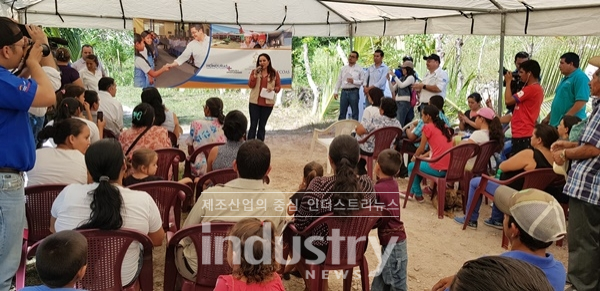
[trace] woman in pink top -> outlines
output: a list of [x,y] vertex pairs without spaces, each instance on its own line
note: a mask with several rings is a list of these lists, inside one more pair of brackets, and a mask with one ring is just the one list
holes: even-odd
[[127,157],[131,157],[134,151],[141,148],[147,148],[153,150],[164,148],[169,148],[172,146],[169,138],[167,129],[160,126],[153,126],[155,117],[153,107],[147,103],[141,103],[135,107],[132,113],[132,127],[119,135],[119,142],[121,143],[123,151]]
[[[274,224],[268,220],[262,221],[256,218],[247,218],[236,223],[231,230],[228,237],[233,238],[229,240],[227,259],[229,264],[232,268],[232,275],[219,275],[214,291],[253,291],[272,290],[276,291],[285,289],[279,276],[276,271],[280,268],[276,260]],[[266,244],[270,245],[268,249],[262,249]],[[253,263],[252,261],[260,260],[260,264]],[[271,254],[265,254],[264,251],[269,251]],[[268,237],[264,237],[265,233]]]
[[[453,146],[452,139],[453,134],[452,129],[448,128],[443,120],[439,119],[439,111],[435,106],[429,105],[424,107],[422,114],[422,119],[425,124],[423,131],[422,139],[420,145],[408,166],[409,176],[414,167],[414,162],[416,156],[435,158],[442,154]],[[420,162],[420,170],[424,173],[439,177],[445,176],[450,162],[450,155],[448,155],[438,161],[433,163],[425,162]],[[420,184],[423,178],[417,175],[411,187],[411,194],[415,195],[415,199],[419,202],[423,202],[422,192]],[[425,154],[425,149],[427,143],[431,151]]]

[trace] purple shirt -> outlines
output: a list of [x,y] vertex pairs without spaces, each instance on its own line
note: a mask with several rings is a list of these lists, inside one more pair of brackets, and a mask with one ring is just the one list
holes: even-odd
[[375,185],[376,199],[378,204],[382,204],[391,214],[391,217],[385,225],[381,225],[378,229],[378,237],[382,246],[386,246],[394,236],[398,237],[396,243],[404,241],[406,239],[406,235],[403,222],[400,219],[400,201],[398,185],[394,178],[388,178],[380,179]]
[[61,73],[61,90],[65,85],[73,83],[75,81],[80,78],[80,76],[77,70],[68,66],[64,66],[58,65],[59,69]]

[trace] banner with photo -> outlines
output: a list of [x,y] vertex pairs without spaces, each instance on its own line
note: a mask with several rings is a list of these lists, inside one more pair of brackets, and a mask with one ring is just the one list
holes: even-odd
[[145,19],[134,19],[134,30],[135,62],[134,83],[135,87],[149,87],[212,88],[248,88],[247,83],[252,70],[257,67],[257,60],[259,55],[264,53],[269,55],[272,67],[280,73],[282,88],[291,88],[292,72],[291,56],[292,50],[292,33],[290,29],[267,32],[244,30],[236,26],[231,26],[210,24],[182,23]]

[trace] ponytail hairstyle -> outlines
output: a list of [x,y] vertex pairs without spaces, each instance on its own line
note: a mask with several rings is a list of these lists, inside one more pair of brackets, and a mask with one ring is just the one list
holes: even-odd
[[63,120],[71,118],[71,117],[76,116],[78,110],[80,110],[81,106],[80,102],[77,99],[73,98],[64,98],[59,105],[56,114],[54,121],[56,123],[57,123]]
[[147,103],[141,103],[135,107],[132,113],[132,126],[137,128],[144,127],[149,127],[153,125],[154,121],[154,116],[155,116],[153,107]]
[[223,113],[223,103],[221,99],[217,97],[212,97],[208,99],[207,99],[205,103],[205,106],[209,109],[210,113],[210,117],[214,117],[217,118],[220,124],[223,125],[225,117]]
[[71,60],[71,55],[69,49],[65,47],[61,47],[57,49],[55,54],[56,58],[57,61],[62,62],[70,62]]
[[146,36],[151,35],[149,31],[143,31],[140,36],[141,36],[142,41],[143,41],[148,54],[148,55],[153,57],[154,58],[155,58],[153,49],[145,40]]
[[423,114],[429,115],[432,119],[432,123],[437,127],[446,138],[449,143],[452,139],[453,133],[452,129],[447,127],[444,121],[439,118],[439,112],[438,108],[432,105],[428,105],[423,108]]
[[[357,201],[363,198],[356,171],[356,167],[358,163],[360,154],[358,142],[351,135],[341,135],[334,138],[329,149],[329,156],[335,166],[335,181],[331,190],[332,194],[332,205],[336,205],[339,201],[343,205],[349,205],[349,201]],[[347,216],[351,214],[351,210],[344,208],[334,208],[333,213],[337,216]]]
[[98,187],[87,194],[93,196],[90,205],[91,211],[89,220],[76,229],[90,229],[113,230],[120,229],[123,224],[123,219],[121,213],[123,202],[121,194],[118,188],[110,183],[118,180],[121,176],[124,164],[124,157],[121,145],[116,139],[106,138],[91,144],[85,154],[85,160],[88,171],[94,182],[98,183]]
[[499,145],[497,149],[496,148],[496,152],[500,152],[504,147],[504,133],[502,125],[498,116],[496,116],[491,120],[481,116],[478,117],[480,117],[488,124],[489,138],[490,140],[497,141]]
[[154,125],[160,126],[165,122],[166,118],[165,111],[165,107],[164,107],[162,98],[157,88],[151,87],[143,89],[141,96],[141,102],[150,104],[154,110]]
[[83,127],[88,125],[86,123],[78,119],[68,118],[45,127],[38,133],[37,137],[39,141],[42,141],[51,138],[53,138],[55,144],[59,145],[65,143],[70,135],[77,136],[83,131]]
[[323,169],[322,165],[314,161],[311,161],[304,166],[303,173],[303,178],[305,189],[309,185],[312,180],[317,177],[322,177],[324,173],[324,169]]

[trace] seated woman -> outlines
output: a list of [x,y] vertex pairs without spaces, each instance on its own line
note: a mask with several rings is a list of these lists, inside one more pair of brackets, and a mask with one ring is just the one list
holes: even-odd
[[381,100],[384,99],[384,94],[382,90],[376,87],[370,89],[367,93],[368,93],[366,97],[370,105],[365,108],[362,115],[361,122],[363,124],[370,121],[372,118],[380,115],[379,110]]
[[[164,238],[164,232],[159,211],[157,206],[148,193],[122,187],[121,182],[126,171],[125,159],[120,145],[115,139],[104,139],[91,145],[86,152],[85,159],[88,171],[94,183],[90,184],[71,184],[64,188],[55,200],[51,209],[50,232],[74,229],[90,229],[117,230],[123,228],[134,230],[148,235],[152,241],[154,246],[160,246]],[[139,273],[140,255],[140,247],[138,243],[132,243],[128,249],[123,262],[121,273],[122,285],[127,285],[135,281]]]
[[[79,101],[74,98],[63,98],[58,107],[56,113],[55,119],[48,122],[47,126],[50,126],[63,120],[70,118],[74,118],[86,123],[89,128],[90,132],[90,142],[93,143],[100,140],[102,138],[101,131],[105,125],[105,121],[99,122],[97,126],[94,122],[93,122],[82,117],[81,105]],[[44,146],[49,147],[56,147],[55,141],[49,139],[47,143],[44,144]],[[101,127],[99,129],[98,125]]]
[[573,126],[581,122],[581,120],[579,117],[570,115],[565,115],[561,121],[560,122],[557,128],[560,140],[569,140],[571,129]]
[[[207,99],[204,108],[204,119],[191,121],[190,130],[190,136],[186,142],[188,146],[193,146],[194,150],[195,150],[204,145],[211,143],[226,142],[226,138],[222,129],[223,121],[224,123],[223,107],[223,103],[221,99],[216,97]],[[200,176],[207,172],[207,159],[203,154],[199,154],[192,166],[192,172],[194,176]]]
[[[481,108],[475,115],[475,125],[478,129],[473,132],[467,140],[463,140],[462,143],[473,143],[482,144],[491,140],[498,142],[499,147],[495,150],[499,153],[502,149],[504,144],[504,133],[499,119],[491,108]],[[476,159],[476,157],[472,157],[467,163],[465,168],[468,172],[472,169]]]
[[27,173],[28,181],[27,185],[31,186],[49,184],[71,184],[76,183],[83,184],[87,183],[87,169],[85,163],[84,155],[90,144],[90,131],[85,122],[74,118],[69,118],[45,127],[38,134],[39,139],[53,138],[57,145],[57,148],[41,148],[36,150],[36,161],[34,167]]
[[[420,144],[408,166],[409,175],[413,171],[416,157],[428,157],[432,159],[439,157],[453,146],[452,138],[453,132],[439,116],[439,110],[434,105],[426,105],[422,111],[422,121],[424,122],[423,133]],[[438,177],[445,176],[450,162],[450,155],[446,155],[445,157],[434,163],[430,163],[424,161],[420,163],[420,170],[424,173]],[[423,193],[420,184],[423,177],[416,175],[408,195],[414,195],[416,201],[420,202],[424,202]],[[425,148],[428,143],[430,149],[430,153],[425,153]]]
[[168,131],[172,132],[179,138],[180,134],[183,132],[177,117],[174,112],[171,112],[164,106],[162,98],[159,92],[156,88],[152,87],[148,87],[143,90],[141,94],[141,102],[150,104],[153,107],[155,115],[154,125],[159,126],[165,127]]
[[472,132],[479,129],[476,124],[476,119],[478,111],[482,108],[481,104],[482,98],[479,93],[476,92],[471,94],[467,97],[468,102],[469,110],[465,111],[464,114],[459,112],[459,127],[461,131]]
[[95,91],[90,90],[86,90],[84,94],[84,97],[85,103],[89,104],[89,108],[91,112],[93,122],[97,123],[97,115],[99,108],[99,100],[98,93]]
[[[383,98],[380,102],[379,111],[379,115],[365,121],[356,127],[356,139],[361,140],[370,133],[378,129],[385,127],[396,127],[401,128],[400,122],[396,119],[397,107],[396,102],[390,98]],[[361,155],[373,156],[375,136],[372,136],[364,143],[359,144]],[[358,166],[359,175],[366,174],[365,166],[367,162],[363,159],[360,159]]]
[[226,114],[222,128],[227,139],[227,142],[223,145],[217,147],[213,147],[210,152],[207,159],[207,172],[220,169],[232,168],[234,159],[236,159],[239,148],[245,140],[247,126],[248,122],[246,116],[240,111],[234,110]]
[[172,146],[166,128],[158,126],[153,126],[154,122],[154,111],[151,105],[145,103],[141,103],[135,107],[132,113],[132,127],[119,135],[119,141],[126,156],[130,158],[134,150],[141,148],[148,148],[154,150],[164,148],[169,148]]
[[[360,201],[359,205],[364,206],[374,204],[375,200],[374,187],[371,178],[366,175],[358,176],[355,170],[358,162],[360,153],[357,141],[349,135],[341,135],[334,138],[329,149],[329,157],[334,172],[333,176],[314,178],[308,186],[295,215],[294,222],[297,229],[302,231],[321,216],[332,212],[336,216],[350,216],[354,212],[349,209],[340,206],[349,205],[349,201]],[[313,247],[327,255],[329,244],[325,238],[328,234],[328,229],[326,225],[315,227],[310,236],[316,236],[322,238],[312,241]],[[305,260],[317,260],[317,254],[305,247],[305,238],[301,238],[301,246],[294,244],[294,248],[300,247],[301,260],[296,266],[302,275],[306,269]],[[332,209],[333,204],[338,206]]]
[[[525,171],[544,168],[552,168],[554,160],[550,148],[553,143],[558,140],[558,133],[556,129],[551,126],[544,124],[537,124],[534,129],[533,135],[530,143],[532,148],[523,150],[500,164],[498,169],[502,171],[500,180],[507,180]],[[479,210],[481,203],[481,198],[477,201],[473,201],[475,192],[481,181],[481,177],[476,177],[471,179],[466,208],[468,210],[472,203],[477,203],[467,226],[475,230],[478,224]],[[491,218],[484,221],[484,224],[501,230],[504,215],[494,205]],[[562,187],[553,185],[544,190],[555,197],[560,203],[564,203],[568,202],[568,197],[562,193]],[[499,185],[490,181],[487,185],[486,192],[493,194],[499,186]],[[507,186],[521,191],[523,187],[523,181],[517,181]],[[466,216],[461,217],[455,217],[454,221],[460,224],[464,223]]]

